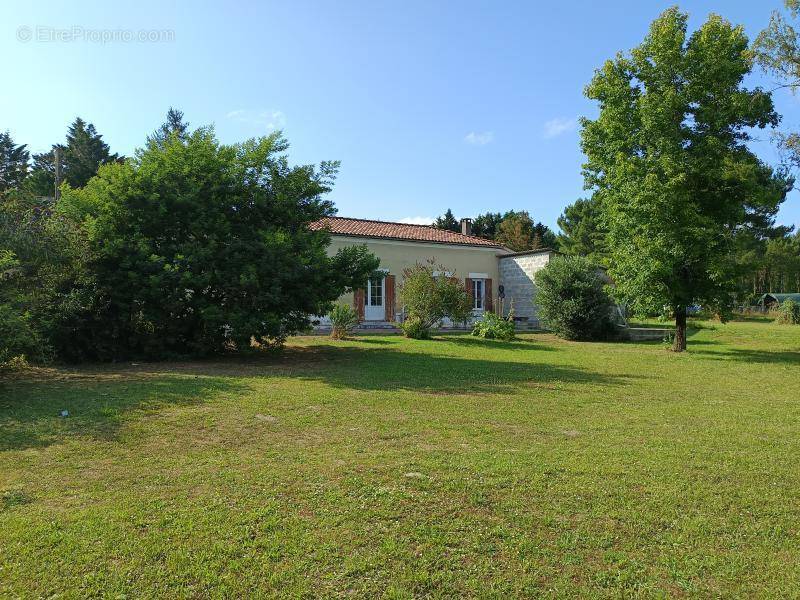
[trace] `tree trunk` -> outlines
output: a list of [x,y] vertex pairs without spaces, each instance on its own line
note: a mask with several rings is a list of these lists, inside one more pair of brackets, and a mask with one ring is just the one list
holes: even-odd
[[673,352],[682,352],[686,350],[686,330],[687,316],[686,307],[682,306],[676,308],[675,313],[675,318],[676,328],[673,346]]

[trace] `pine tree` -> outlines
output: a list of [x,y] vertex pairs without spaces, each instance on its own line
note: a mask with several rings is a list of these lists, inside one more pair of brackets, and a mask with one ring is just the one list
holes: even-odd
[[449,230],[455,232],[459,232],[460,230],[459,221],[455,217],[449,207],[443,216],[437,217],[434,223],[434,227],[445,230]]
[[558,225],[562,231],[559,237],[560,249],[566,254],[586,257],[597,263],[603,264],[603,259],[606,252],[605,245],[605,232],[600,222],[601,215],[599,205],[599,200],[595,197],[588,199],[579,199],[574,203],[566,207],[558,220]]
[[37,196],[53,196],[55,184],[55,148],[61,149],[61,163],[62,181],[66,181],[71,187],[83,187],[96,173],[100,165],[120,161],[124,158],[110,153],[109,148],[93,125],[78,117],[69,127],[65,144],[55,144],[50,151],[33,155],[33,166],[26,182],[26,190]]
[[478,215],[474,220],[472,224],[472,233],[476,236],[488,239],[494,239],[496,235],[498,226],[503,219],[502,213],[496,212],[498,213],[487,212],[487,213]]
[[119,156],[110,153],[108,144],[103,141],[101,136],[96,130],[93,124],[87,123],[78,117],[68,129],[66,145],[64,149],[64,163],[62,168],[65,181],[73,188],[83,187],[97,172],[100,165],[119,160]]
[[4,133],[0,132],[0,194],[12,189],[19,187],[22,182],[26,177],[28,169],[29,153],[26,148],[26,145],[16,145],[8,131]]
[[177,109],[170,107],[167,113],[166,121],[147,138],[147,145],[155,144],[161,147],[171,135],[175,135],[182,143],[186,142],[189,132],[189,123],[183,121],[184,113]]
[[54,195],[54,153],[52,149],[50,151],[33,155],[33,163],[29,174],[24,183],[25,189],[34,196],[51,197]]

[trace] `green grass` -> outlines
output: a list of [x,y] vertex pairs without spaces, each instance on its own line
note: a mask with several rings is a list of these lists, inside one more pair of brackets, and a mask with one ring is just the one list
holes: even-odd
[[130,597],[331,596],[441,597],[576,596],[799,596],[800,582],[800,328],[745,321],[692,331],[688,354],[670,354],[661,343],[619,344],[568,343],[547,335],[530,335],[517,342],[496,342],[455,335],[429,341],[371,336],[335,343],[325,338],[297,338],[281,358],[43,370],[0,386],[0,596]]

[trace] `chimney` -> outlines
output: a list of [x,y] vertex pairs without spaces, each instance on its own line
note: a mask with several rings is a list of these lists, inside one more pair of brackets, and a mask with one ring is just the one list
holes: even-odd
[[471,224],[472,226],[472,220],[468,218],[464,218],[460,220],[461,232],[463,235],[470,236],[472,235]]

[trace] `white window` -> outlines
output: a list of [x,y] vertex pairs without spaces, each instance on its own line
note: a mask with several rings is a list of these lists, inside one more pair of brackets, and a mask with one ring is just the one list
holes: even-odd
[[366,295],[365,300],[367,306],[383,306],[383,277],[374,277],[369,279],[368,288],[369,293]]
[[484,310],[484,279],[472,279],[473,303],[473,309],[478,310]]

